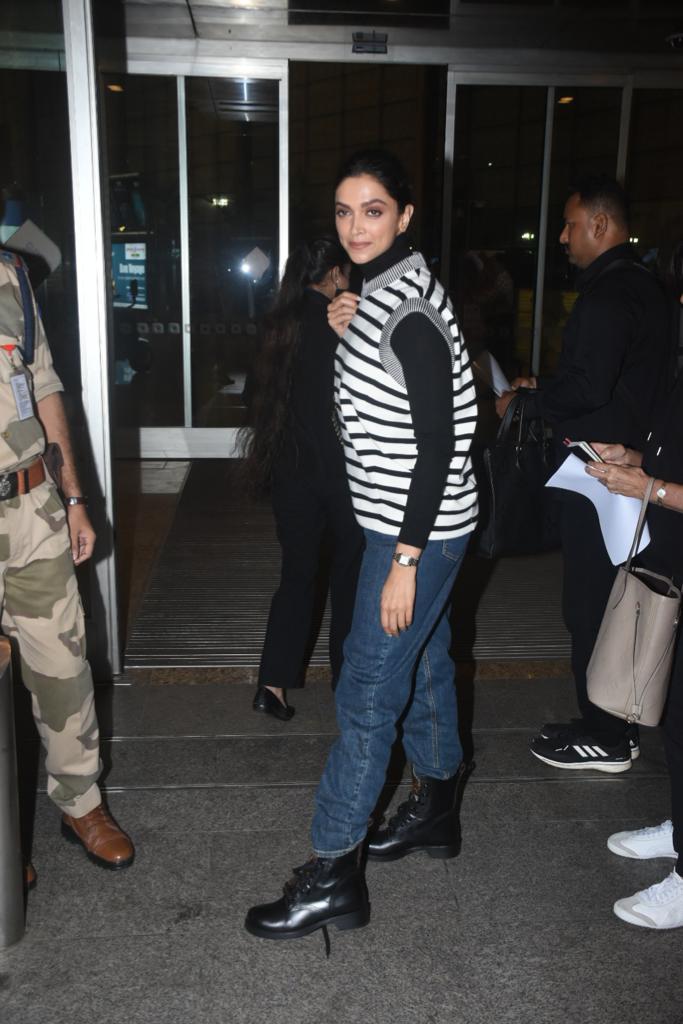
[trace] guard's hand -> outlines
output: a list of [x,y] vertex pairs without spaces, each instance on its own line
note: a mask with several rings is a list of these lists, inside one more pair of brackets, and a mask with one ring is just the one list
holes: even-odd
[[96,535],[91,523],[85,505],[80,505],[67,506],[67,521],[70,537],[72,554],[74,565],[80,565],[89,559],[93,553]]
[[592,462],[585,465],[585,471],[605,486],[609,492],[637,498],[642,501],[651,477],[640,468],[623,466],[612,463],[608,464]]
[[511,383],[511,388],[514,390],[520,388],[537,389],[537,379],[535,376],[523,377],[520,376],[513,379]]
[[417,567],[403,566],[393,563],[383,588],[380,603],[381,624],[384,631],[387,635],[396,637],[411,625],[413,618],[416,588],[416,577]]
[[352,292],[344,291],[331,301],[327,309],[328,323],[338,336],[342,337],[356,312],[360,299],[358,295]]

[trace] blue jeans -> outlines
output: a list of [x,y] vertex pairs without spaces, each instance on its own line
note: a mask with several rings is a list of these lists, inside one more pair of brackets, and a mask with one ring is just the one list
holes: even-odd
[[468,536],[427,542],[417,569],[416,598],[412,625],[397,637],[385,635],[380,622],[380,596],[392,563],[397,538],[367,530],[351,630],[344,645],[344,661],[335,697],[339,736],[330,752],[316,795],[316,807],[312,827],[312,847],[318,856],[337,857],[356,847],[366,835],[369,819],[383,787],[398,720],[411,702],[403,722],[403,746],[416,775],[445,779],[454,775],[463,757],[459,736],[453,662],[450,656],[449,598],[468,543]]

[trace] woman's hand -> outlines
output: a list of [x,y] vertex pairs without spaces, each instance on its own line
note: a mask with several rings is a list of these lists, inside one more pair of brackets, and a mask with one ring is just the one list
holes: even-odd
[[327,311],[328,321],[329,325],[339,337],[343,336],[356,311],[360,298],[357,294],[345,290],[333,299],[328,306]]
[[603,459],[606,463],[635,467],[640,466],[642,461],[642,453],[626,447],[620,444],[609,444],[598,442],[591,442],[591,445],[594,449]]
[[[644,472],[640,467],[621,465],[612,462],[609,464],[592,462],[586,465],[585,469],[588,474],[600,481],[611,493],[620,494],[642,500],[644,496],[651,477]],[[616,448],[621,446],[611,446]]]
[[397,637],[401,631],[406,629],[412,624],[416,589],[416,567],[404,566],[393,563],[384,585],[381,596],[380,603],[381,624],[384,631],[387,635]]

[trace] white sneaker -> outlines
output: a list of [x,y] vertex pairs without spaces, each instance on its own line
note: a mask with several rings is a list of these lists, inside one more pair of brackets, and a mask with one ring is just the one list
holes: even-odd
[[633,895],[615,902],[613,909],[617,917],[631,924],[643,927],[657,929],[669,929],[683,926],[683,878],[675,870],[662,881]]
[[677,854],[673,846],[673,828],[671,820],[667,820],[660,825],[635,830],[618,832],[611,835],[607,840],[607,846],[614,853],[620,856],[634,859],[677,858]]

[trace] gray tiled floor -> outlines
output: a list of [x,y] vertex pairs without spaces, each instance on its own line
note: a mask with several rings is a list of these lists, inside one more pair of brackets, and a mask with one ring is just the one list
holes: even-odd
[[315,781],[335,729],[331,703],[322,684],[291,696],[298,714],[288,726],[250,712],[251,688],[237,685],[121,687],[99,691],[112,810],[136,838],[138,853],[134,867],[118,875],[101,872],[59,837],[57,815],[42,792],[38,797],[33,844],[40,885],[29,899],[27,935],[20,945],[0,956],[0,1018],[4,1024],[248,1024],[263,1022],[355,1024],[369,1020],[383,1024],[676,1024],[683,1019],[683,932],[654,933],[628,927],[610,913],[613,900],[663,877],[671,862],[627,862],[608,853],[604,838],[615,829],[662,820],[667,814],[668,790],[659,735],[645,732],[641,759],[624,776],[558,773],[529,757],[526,741],[543,720],[564,718],[573,711],[570,685],[564,680],[501,680],[477,683],[474,698],[474,743],[477,765],[463,800],[463,850],[457,861],[440,862],[418,855],[390,865],[368,865],[373,920],[365,930],[332,934],[332,958],[326,961],[320,935],[290,943],[262,943],[243,932],[243,914],[252,901],[275,897],[290,868],[305,858]]

